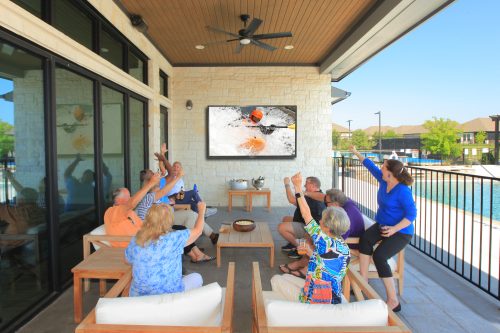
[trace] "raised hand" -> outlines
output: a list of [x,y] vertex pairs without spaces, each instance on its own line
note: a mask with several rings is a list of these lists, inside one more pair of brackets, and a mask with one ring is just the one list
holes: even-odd
[[284,185],[290,185],[290,178],[289,177],[285,177],[284,180]]
[[291,180],[293,184],[296,189],[301,189],[302,185],[302,177],[300,172],[297,173],[291,177]]
[[165,154],[168,150],[167,149],[166,143],[162,143],[160,153],[161,151],[162,156],[165,156]]

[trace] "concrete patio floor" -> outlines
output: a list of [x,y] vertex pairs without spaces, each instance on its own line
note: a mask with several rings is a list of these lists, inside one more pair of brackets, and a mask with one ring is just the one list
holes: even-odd
[[[406,254],[404,293],[401,298],[402,310],[399,315],[413,332],[479,332],[483,333],[500,332],[500,302],[480,290],[412,248],[408,247]],[[262,207],[254,207],[253,212],[249,213],[238,207],[233,207],[232,213],[227,213],[227,207],[219,207],[217,214],[208,218],[207,222],[217,231],[222,222],[227,222],[240,218],[251,218],[255,220],[268,222],[274,238],[276,259],[274,268],[269,268],[269,251],[265,249],[222,249],[222,267],[217,269],[215,261],[201,264],[191,264],[186,256],[183,262],[187,270],[201,273],[206,284],[216,281],[225,287],[228,261],[236,262],[235,308],[233,320],[234,332],[251,332],[251,263],[259,260],[264,290],[270,290],[269,278],[279,273],[278,265],[290,261],[280,248],[285,243],[276,230],[282,216],[293,214],[293,208],[289,207],[274,208],[270,214]],[[76,326],[73,322],[73,291],[71,287],[51,305],[18,331],[22,333],[35,332],[39,333],[50,332],[73,332]],[[93,283],[89,292],[84,295],[84,315],[88,313],[96,304],[98,297],[98,283]],[[210,255],[215,255],[215,249],[206,237],[202,237],[197,243]],[[383,298],[385,294],[382,285],[379,280],[370,280],[370,283]]]

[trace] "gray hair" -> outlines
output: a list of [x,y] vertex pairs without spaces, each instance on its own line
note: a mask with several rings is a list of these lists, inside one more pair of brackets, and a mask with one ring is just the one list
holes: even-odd
[[348,199],[347,197],[341,190],[337,189],[329,189],[326,193],[327,196],[329,196],[331,202],[337,203],[342,207],[344,206]]
[[308,181],[315,185],[319,190],[321,187],[321,183],[319,179],[316,177],[310,176],[306,178],[306,181]]
[[124,188],[118,188],[113,191],[112,196],[113,203],[116,203],[116,199],[117,199],[124,196],[123,192]]
[[335,236],[339,237],[348,231],[350,227],[350,222],[349,218],[347,214],[343,208],[337,207],[331,206],[333,207],[327,207],[322,213],[322,219],[324,226],[328,228],[331,233]]

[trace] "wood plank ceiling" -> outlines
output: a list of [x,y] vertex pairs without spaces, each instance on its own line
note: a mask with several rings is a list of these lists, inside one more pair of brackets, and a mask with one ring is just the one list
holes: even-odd
[[[154,43],[159,47],[170,63],[174,66],[251,65],[311,65],[318,66],[353,29],[379,1],[375,0],[117,0],[127,13],[141,15],[148,27],[147,34]],[[237,34],[244,24],[240,19],[240,14],[250,14],[250,21],[255,17],[264,21],[254,34],[261,34],[291,31],[294,37],[262,40],[278,49],[269,51],[252,44],[244,46],[240,53],[234,52],[239,41],[225,42],[232,36],[208,30],[207,25]],[[205,49],[201,50],[196,49],[195,45],[206,45]],[[284,50],[285,45],[294,45],[292,50]]]

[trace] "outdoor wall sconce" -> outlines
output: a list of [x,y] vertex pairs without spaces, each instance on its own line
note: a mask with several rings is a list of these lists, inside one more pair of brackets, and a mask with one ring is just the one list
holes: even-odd
[[192,110],[193,106],[193,104],[191,100],[187,100],[186,105],[186,109],[188,110]]
[[148,27],[146,23],[143,18],[140,15],[134,14],[130,16],[130,20],[132,25],[141,32],[144,33],[148,30]]

